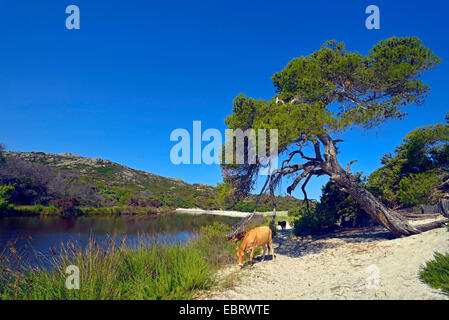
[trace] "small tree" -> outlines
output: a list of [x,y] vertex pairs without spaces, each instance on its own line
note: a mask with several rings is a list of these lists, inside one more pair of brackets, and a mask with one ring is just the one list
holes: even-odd
[[10,195],[14,189],[14,186],[8,185],[0,185],[0,212],[3,211],[7,211],[12,209],[13,208],[13,204],[10,203]]
[[[440,64],[441,60],[430,50],[422,45],[420,39],[413,37],[393,38],[378,42],[370,51],[368,55],[347,51],[344,44],[329,40],[317,51],[307,56],[295,58],[282,70],[272,77],[276,91],[276,96],[267,101],[248,98],[241,94],[235,98],[232,115],[228,116],[225,122],[230,129],[271,129],[278,129],[279,154],[286,154],[286,158],[279,169],[273,170],[266,180],[261,192],[269,191],[275,203],[274,189],[283,178],[290,177],[293,181],[286,191],[290,194],[300,184],[306,199],[306,186],[312,176],[328,175],[340,189],[350,194],[355,201],[372,217],[396,236],[411,235],[440,226],[443,223],[433,223],[419,226],[411,226],[403,216],[388,208],[361,185],[350,173],[350,166],[353,160],[344,171],[337,158],[337,144],[343,141],[337,137],[347,130],[355,126],[367,129],[372,129],[391,119],[401,119],[406,115],[403,111],[404,107],[411,104],[422,104],[430,89],[420,78],[423,73]],[[234,164],[223,164],[222,169],[225,182],[230,184],[244,196],[252,190],[262,164],[262,159],[258,158],[256,163]],[[305,154],[305,146],[310,146],[313,152],[311,156]]]

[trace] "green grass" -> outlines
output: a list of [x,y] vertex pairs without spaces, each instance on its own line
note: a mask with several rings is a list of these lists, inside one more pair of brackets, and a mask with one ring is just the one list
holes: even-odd
[[432,287],[444,291],[445,293],[449,293],[449,253],[444,254],[438,253],[434,253],[434,260],[426,262],[426,264],[421,268],[420,273],[420,278]]
[[[17,300],[65,300],[80,299],[84,300],[97,299],[165,299],[190,299],[199,290],[209,289],[215,284],[214,273],[221,266],[226,263],[235,263],[236,259],[233,247],[222,237],[225,226],[216,224],[202,229],[201,236],[187,245],[163,245],[159,244],[147,245],[142,241],[137,248],[131,249],[123,244],[117,245],[111,240],[107,248],[103,249],[93,239],[85,249],[79,251],[74,244],[65,245],[59,260],[54,260],[53,268],[49,270],[41,268],[21,270],[7,264],[6,257],[0,254],[0,267],[3,271],[0,276],[0,300],[7,300],[12,299]],[[68,290],[65,285],[66,277],[65,270],[68,265],[76,265],[80,271],[80,290]]]

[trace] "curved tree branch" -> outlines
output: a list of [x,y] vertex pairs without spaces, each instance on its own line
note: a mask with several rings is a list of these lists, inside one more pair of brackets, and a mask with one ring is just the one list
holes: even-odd
[[303,184],[301,188],[303,192],[304,196],[304,199],[306,203],[307,211],[309,211],[309,203],[306,190],[305,188],[308,183],[310,179],[313,175],[313,172],[310,172]]
[[304,171],[299,175],[296,177],[292,184],[288,187],[287,188],[287,193],[291,195],[291,192],[293,192],[297,186],[302,180],[303,179],[315,168],[311,168],[309,169]]

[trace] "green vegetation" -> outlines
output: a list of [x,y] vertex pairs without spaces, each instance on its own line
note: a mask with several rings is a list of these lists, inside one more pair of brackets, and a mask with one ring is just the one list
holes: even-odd
[[[52,205],[57,207],[59,213],[64,214],[108,214],[112,212],[134,212],[140,214],[167,212],[177,207],[211,209],[229,209],[243,211],[252,211],[255,204],[255,196],[251,195],[245,200],[234,203],[220,195],[221,183],[215,188],[211,186],[202,184],[188,184],[179,179],[166,178],[142,171],[136,170],[102,159],[90,159],[70,154],[51,154],[39,152],[3,152],[5,160],[0,163],[0,185],[16,185],[15,191],[11,193],[10,201],[19,209],[8,212],[8,214],[53,214],[55,210],[39,209],[32,207],[36,204],[45,207]],[[287,210],[300,204],[301,200],[291,197],[279,197],[278,210]],[[260,211],[272,210],[272,203],[267,197],[261,200]],[[6,214],[4,210],[0,210],[0,214]],[[77,205],[68,206],[69,202]]]
[[7,212],[11,211],[14,207],[13,204],[10,203],[10,195],[11,193],[14,189],[14,187],[9,185],[0,185],[0,212],[4,211]]
[[434,253],[434,261],[429,261],[421,268],[420,273],[420,278],[432,287],[443,291],[449,295],[449,253],[444,254],[438,253]]
[[[404,139],[402,144],[398,146],[394,152],[384,155],[381,159],[382,167],[373,172],[368,178],[367,188],[387,205],[393,207],[408,207],[435,202],[439,198],[437,187],[449,178],[449,124],[438,123],[434,125],[418,128],[408,133]],[[449,119],[449,113],[445,117]]]
[[[104,249],[92,240],[84,250],[79,250],[71,244],[66,245],[59,258],[54,260],[53,269],[35,268],[20,272],[20,268],[5,267],[0,277],[0,300],[12,299],[118,299],[190,299],[199,290],[209,289],[215,282],[213,274],[220,265],[235,262],[234,247],[222,237],[227,228],[223,225],[216,223],[201,229],[201,236],[186,245],[165,245],[155,244],[147,245],[144,236],[137,249],[132,249],[122,244],[117,246],[112,242]],[[67,276],[65,270],[68,265],[78,266],[80,270],[80,290],[67,290],[64,283]],[[5,263],[7,257],[1,256],[0,262]]]
[[399,185],[399,189],[397,198],[399,203],[406,207],[410,207],[422,204],[429,204],[432,200],[431,196],[435,188],[441,184],[442,180],[436,172],[426,171],[426,172],[417,174],[413,173],[410,174],[401,179]]
[[[348,193],[341,191],[333,181],[329,181],[322,189],[322,194],[319,203],[308,210],[304,209],[299,212],[288,213],[295,217],[293,233],[296,235],[302,235],[331,229],[337,225],[347,227],[357,227],[363,225],[371,219],[367,215]],[[361,173],[356,173],[355,178],[362,184]]]

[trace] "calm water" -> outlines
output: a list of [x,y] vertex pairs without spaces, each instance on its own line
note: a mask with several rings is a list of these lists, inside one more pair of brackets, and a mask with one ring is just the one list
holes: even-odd
[[105,245],[115,233],[117,241],[121,241],[126,235],[126,243],[131,246],[135,245],[140,235],[145,234],[150,241],[156,241],[166,243],[184,243],[193,237],[195,233],[201,226],[208,225],[216,221],[229,225],[235,224],[239,218],[224,217],[207,215],[192,216],[190,215],[168,214],[155,217],[138,217],[134,216],[120,217],[74,217],[70,218],[52,217],[6,217],[0,218],[0,253],[7,249],[8,243],[15,242],[14,247],[31,263],[35,262],[31,252],[37,251],[45,257],[49,257],[52,249],[58,252],[61,245],[71,241],[82,247],[92,238]]

